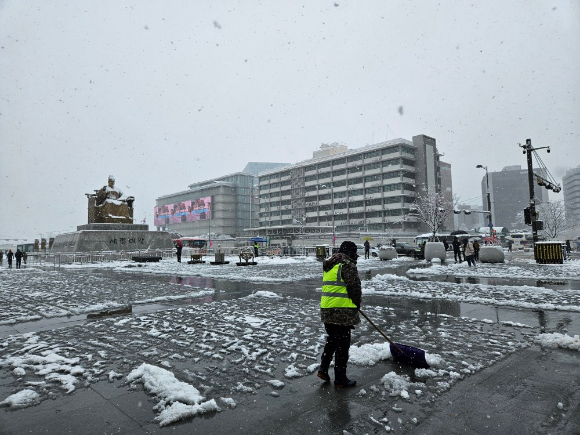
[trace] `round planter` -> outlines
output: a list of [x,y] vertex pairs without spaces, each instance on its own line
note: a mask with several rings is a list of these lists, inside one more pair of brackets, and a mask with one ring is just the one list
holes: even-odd
[[442,242],[426,242],[424,253],[425,260],[430,261],[435,258],[439,258],[441,262],[444,262],[446,258],[446,253],[444,245]]
[[393,247],[381,247],[378,254],[380,260],[390,260],[398,258],[398,255],[395,248]]
[[505,259],[505,255],[501,247],[497,246],[484,246],[486,245],[480,247],[479,254],[479,259],[481,263],[503,263]]

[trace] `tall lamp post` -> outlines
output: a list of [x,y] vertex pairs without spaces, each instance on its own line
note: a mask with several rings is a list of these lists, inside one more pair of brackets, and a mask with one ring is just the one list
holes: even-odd
[[491,242],[493,234],[492,212],[491,206],[491,202],[489,186],[489,181],[488,170],[487,166],[484,166],[480,164],[475,167],[485,169],[486,173],[486,194],[487,198],[488,216],[488,225],[490,233],[490,242]]
[[332,228],[332,243],[333,249],[335,246],[335,238],[336,240],[335,231],[335,224],[334,207],[334,203],[333,186],[331,182],[329,187],[325,184],[320,185],[320,187],[326,188],[330,187],[331,191],[331,208]]

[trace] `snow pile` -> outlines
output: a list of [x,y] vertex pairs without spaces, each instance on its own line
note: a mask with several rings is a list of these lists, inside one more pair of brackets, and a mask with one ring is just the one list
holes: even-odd
[[154,419],[158,421],[160,426],[164,426],[188,417],[192,417],[199,414],[220,410],[214,399],[203,402],[204,398],[194,386],[180,381],[175,378],[174,374],[162,368],[143,363],[126,377],[126,382],[141,382],[146,390],[152,393],[160,399],[158,404],[153,409],[161,411],[159,416]]
[[571,337],[567,335],[556,333],[544,333],[546,334],[541,334],[534,339],[534,342],[539,344],[542,346],[550,348],[560,348],[580,351],[580,336],[578,335]]
[[268,291],[256,291],[256,292],[249,296],[248,295],[249,298],[254,297],[273,298],[281,298],[281,296],[280,296],[275,293]]
[[36,404],[40,402],[40,395],[33,390],[29,389],[25,389],[6,398],[4,401],[0,402],[0,406],[7,406],[15,408],[19,408],[31,406]]
[[[68,358],[58,354],[59,348],[43,350],[40,354],[28,353],[22,356],[10,356],[3,360],[0,360],[0,366],[13,367],[13,373],[19,376],[24,376],[26,373],[26,368],[31,368],[38,376],[44,376],[47,381],[54,381],[59,382],[62,389],[66,390],[67,395],[75,390],[75,385],[78,381],[75,375],[85,375],[85,369],[79,365],[80,358]],[[32,349],[38,350],[47,346],[43,343],[32,345]]]
[[403,375],[405,376],[398,375],[394,372],[390,372],[382,377],[381,382],[385,389],[389,391],[389,395],[393,397],[398,396],[402,397],[404,399],[410,399],[408,391],[412,387],[421,387],[421,384],[417,383],[411,383],[409,376]]
[[359,347],[353,345],[349,350],[349,362],[359,365],[373,366],[380,361],[388,359],[391,357],[389,343],[376,343],[372,344],[364,344]]

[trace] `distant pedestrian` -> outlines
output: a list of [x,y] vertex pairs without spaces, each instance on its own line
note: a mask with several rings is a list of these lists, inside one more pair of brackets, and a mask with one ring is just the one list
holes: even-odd
[[370,244],[368,240],[367,239],[364,243],[365,259],[370,259]]
[[445,241],[443,242],[445,251],[447,251],[449,249],[449,245],[447,241]]
[[22,255],[23,255],[21,251],[18,248],[15,254],[16,262],[16,269],[20,269],[21,267]]
[[13,261],[14,254],[10,248],[7,254],[8,266],[10,268],[12,268],[12,259]]
[[474,257],[475,252],[474,247],[472,242],[466,240],[466,242],[464,246],[464,255],[469,267],[473,264],[474,268],[476,265]]
[[3,262],[4,251],[0,250],[0,266]]
[[474,259],[475,261],[479,261],[479,254],[480,246],[478,241],[476,240],[473,241],[474,255]]
[[24,262],[25,266],[27,263],[27,258],[28,256],[26,251],[23,252],[23,256],[22,258]]
[[570,240],[566,240],[566,252],[569,253],[571,252],[571,245]]
[[257,241],[256,241],[253,246],[254,248],[254,256],[257,257],[258,257],[259,251],[258,252],[259,248],[259,245]]
[[508,240],[508,252],[512,252],[513,241],[512,240]]
[[181,240],[177,240],[176,243],[176,251],[177,261],[180,262],[181,262],[181,255],[183,247],[183,244]]
[[459,258],[459,263],[463,262],[462,261],[461,254],[461,245],[459,239],[455,236],[452,242],[452,245],[454,253],[455,263],[457,263]]

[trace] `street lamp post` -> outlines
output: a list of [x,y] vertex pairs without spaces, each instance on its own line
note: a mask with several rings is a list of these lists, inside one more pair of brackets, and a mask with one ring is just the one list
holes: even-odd
[[329,187],[328,185],[323,184],[318,187],[323,187],[327,188],[330,187],[331,191],[331,208],[332,228],[332,243],[333,249],[335,246],[335,238],[336,240],[335,231],[335,224],[334,207],[334,203],[333,186],[331,182]]
[[480,164],[475,167],[485,169],[486,173],[486,194],[487,198],[488,216],[488,225],[490,233],[490,242],[491,242],[493,234],[492,214],[491,203],[490,193],[489,186],[489,181],[488,170],[487,166],[484,166]]

